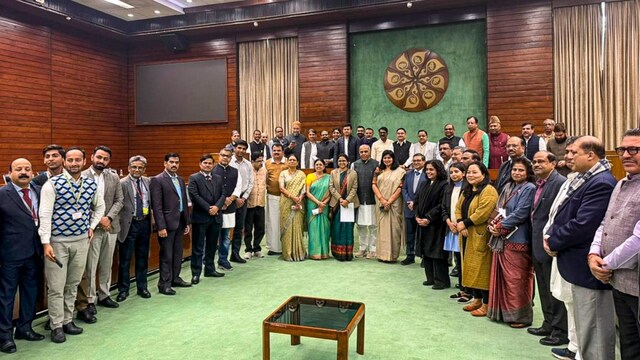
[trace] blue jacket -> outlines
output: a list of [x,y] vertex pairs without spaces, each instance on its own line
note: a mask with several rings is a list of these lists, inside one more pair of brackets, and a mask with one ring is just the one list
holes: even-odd
[[[404,200],[404,214],[405,218],[414,218],[416,212],[415,210],[411,211],[406,204],[411,201],[414,202],[414,206],[418,205],[417,204],[417,195],[420,190],[422,185],[428,180],[425,173],[425,169],[423,168],[420,175],[418,179],[416,180],[416,170],[412,170],[408,172],[405,178],[402,189],[402,196]],[[413,191],[413,186],[415,181],[419,181],[416,188],[416,192]]]
[[536,186],[531,182],[521,185],[520,191],[509,200],[505,206],[506,214],[507,215],[502,222],[503,228],[510,229],[519,228],[509,237],[508,241],[512,243],[529,244],[531,243],[531,233],[530,212],[536,190]]
[[549,246],[552,251],[557,251],[558,268],[563,278],[572,284],[587,288],[600,290],[611,289],[610,285],[604,284],[591,275],[587,260],[590,247],[596,231],[605,215],[611,194],[616,184],[616,180],[609,171],[604,171],[592,177],[575,192],[570,198],[566,199],[557,211],[553,224],[549,232]]
[[[16,190],[10,182],[0,189],[0,263],[7,261],[19,261],[37,255],[43,255],[42,247],[38,233],[38,228],[34,222],[32,213],[23,203],[21,196]],[[40,187],[32,183],[31,187],[39,197],[40,191]]]

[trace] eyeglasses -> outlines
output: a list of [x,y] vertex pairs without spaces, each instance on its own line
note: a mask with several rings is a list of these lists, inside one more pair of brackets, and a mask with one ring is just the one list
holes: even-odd
[[615,149],[616,153],[620,156],[623,156],[625,152],[628,152],[630,156],[631,155],[635,155],[639,153],[640,147],[632,146],[630,147],[616,147]]

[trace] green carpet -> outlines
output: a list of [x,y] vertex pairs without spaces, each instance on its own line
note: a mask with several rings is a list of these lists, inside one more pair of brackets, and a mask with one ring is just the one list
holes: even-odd
[[[527,334],[526,329],[513,329],[503,324],[494,323],[485,318],[474,318],[462,310],[460,305],[448,298],[455,290],[434,291],[422,285],[424,273],[418,264],[406,266],[386,264],[373,260],[359,259],[342,263],[331,259],[322,261],[286,262],[272,256],[237,265],[223,278],[203,278],[198,286],[177,290],[177,296],[162,296],[156,291],[157,275],[149,278],[150,299],[143,299],[133,294],[116,309],[98,308],[98,322],[91,325],[76,321],[85,331],[79,336],[68,336],[64,344],[53,344],[43,328],[46,317],[37,319],[34,328],[48,337],[44,341],[33,343],[18,340],[16,358],[31,359],[213,359],[260,359],[262,355],[261,324],[265,317],[291,295],[305,295],[357,301],[366,304],[365,356],[358,355],[355,348],[356,333],[351,334],[349,350],[349,358],[377,359],[551,359],[550,348],[538,344],[538,337]],[[303,337],[299,346],[291,346],[289,335],[271,334],[271,359],[335,359],[337,342]],[[539,305],[534,308],[534,326],[542,323]],[[182,279],[190,280],[189,264],[184,263]]]

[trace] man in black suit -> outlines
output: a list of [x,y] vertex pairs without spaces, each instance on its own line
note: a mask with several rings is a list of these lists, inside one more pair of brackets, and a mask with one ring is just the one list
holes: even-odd
[[221,277],[225,275],[216,271],[214,261],[218,239],[222,223],[222,214],[221,210],[225,202],[226,198],[222,192],[222,179],[217,175],[211,173],[214,166],[213,155],[204,153],[200,159],[200,172],[192,174],[189,178],[188,190],[193,204],[192,213],[192,222],[193,226],[192,241],[191,268],[192,276],[191,283],[194,285],[198,284],[203,264],[203,252],[204,250],[205,277]]
[[333,164],[337,164],[337,159],[338,155],[342,154],[346,154],[349,160],[349,163],[353,163],[355,161],[359,158],[358,145],[358,139],[352,136],[352,128],[350,124],[345,124],[342,129],[342,135],[337,141],[336,151],[334,155],[334,159]]
[[192,285],[180,278],[181,265],[184,235],[188,234],[190,229],[190,217],[188,213],[188,205],[186,187],[182,178],[177,175],[181,157],[176,153],[167,153],[164,162],[165,170],[151,179],[150,185],[152,208],[158,232],[158,239],[160,247],[160,275],[158,283],[159,293],[166,295],[176,295],[175,290],[171,287],[189,287]]
[[555,169],[557,162],[555,155],[546,151],[540,151],[534,155],[532,163],[534,172],[537,177],[537,189],[532,207],[531,219],[532,223],[532,241],[533,263],[544,320],[540,327],[526,329],[530,334],[544,337],[540,339],[541,345],[556,346],[568,343],[567,330],[567,313],[564,304],[552,295],[550,286],[551,278],[552,258],[545,251],[543,247],[543,229],[548,220],[551,207],[554,200],[566,178],[558,173]]
[[63,163],[65,154],[65,150],[62,146],[54,144],[50,144],[43,149],[43,153],[44,163],[48,170],[42,172],[33,178],[32,181],[35,185],[41,186],[51,177],[61,174],[63,170]]
[[34,332],[32,328],[32,321],[35,316],[35,307],[38,290],[38,281],[42,271],[42,247],[38,233],[38,201],[40,188],[36,185],[30,184],[33,177],[31,164],[27,159],[19,158],[12,162],[10,168],[10,176],[11,182],[0,189],[0,351],[7,353],[16,352],[16,345],[13,339],[13,311],[16,292],[19,286],[20,296],[20,308],[19,317],[16,324],[15,338],[36,341],[44,339],[43,335]]

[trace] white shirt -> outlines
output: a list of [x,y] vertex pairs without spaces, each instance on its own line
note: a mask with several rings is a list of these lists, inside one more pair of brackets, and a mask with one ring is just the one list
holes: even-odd
[[[236,156],[233,156],[230,162],[230,166],[238,169],[239,177],[238,182],[241,186],[240,194],[241,194],[243,199],[247,200],[250,195],[252,189],[254,185],[253,168],[252,163],[243,157],[239,162]],[[235,189],[234,192],[235,195]]]

